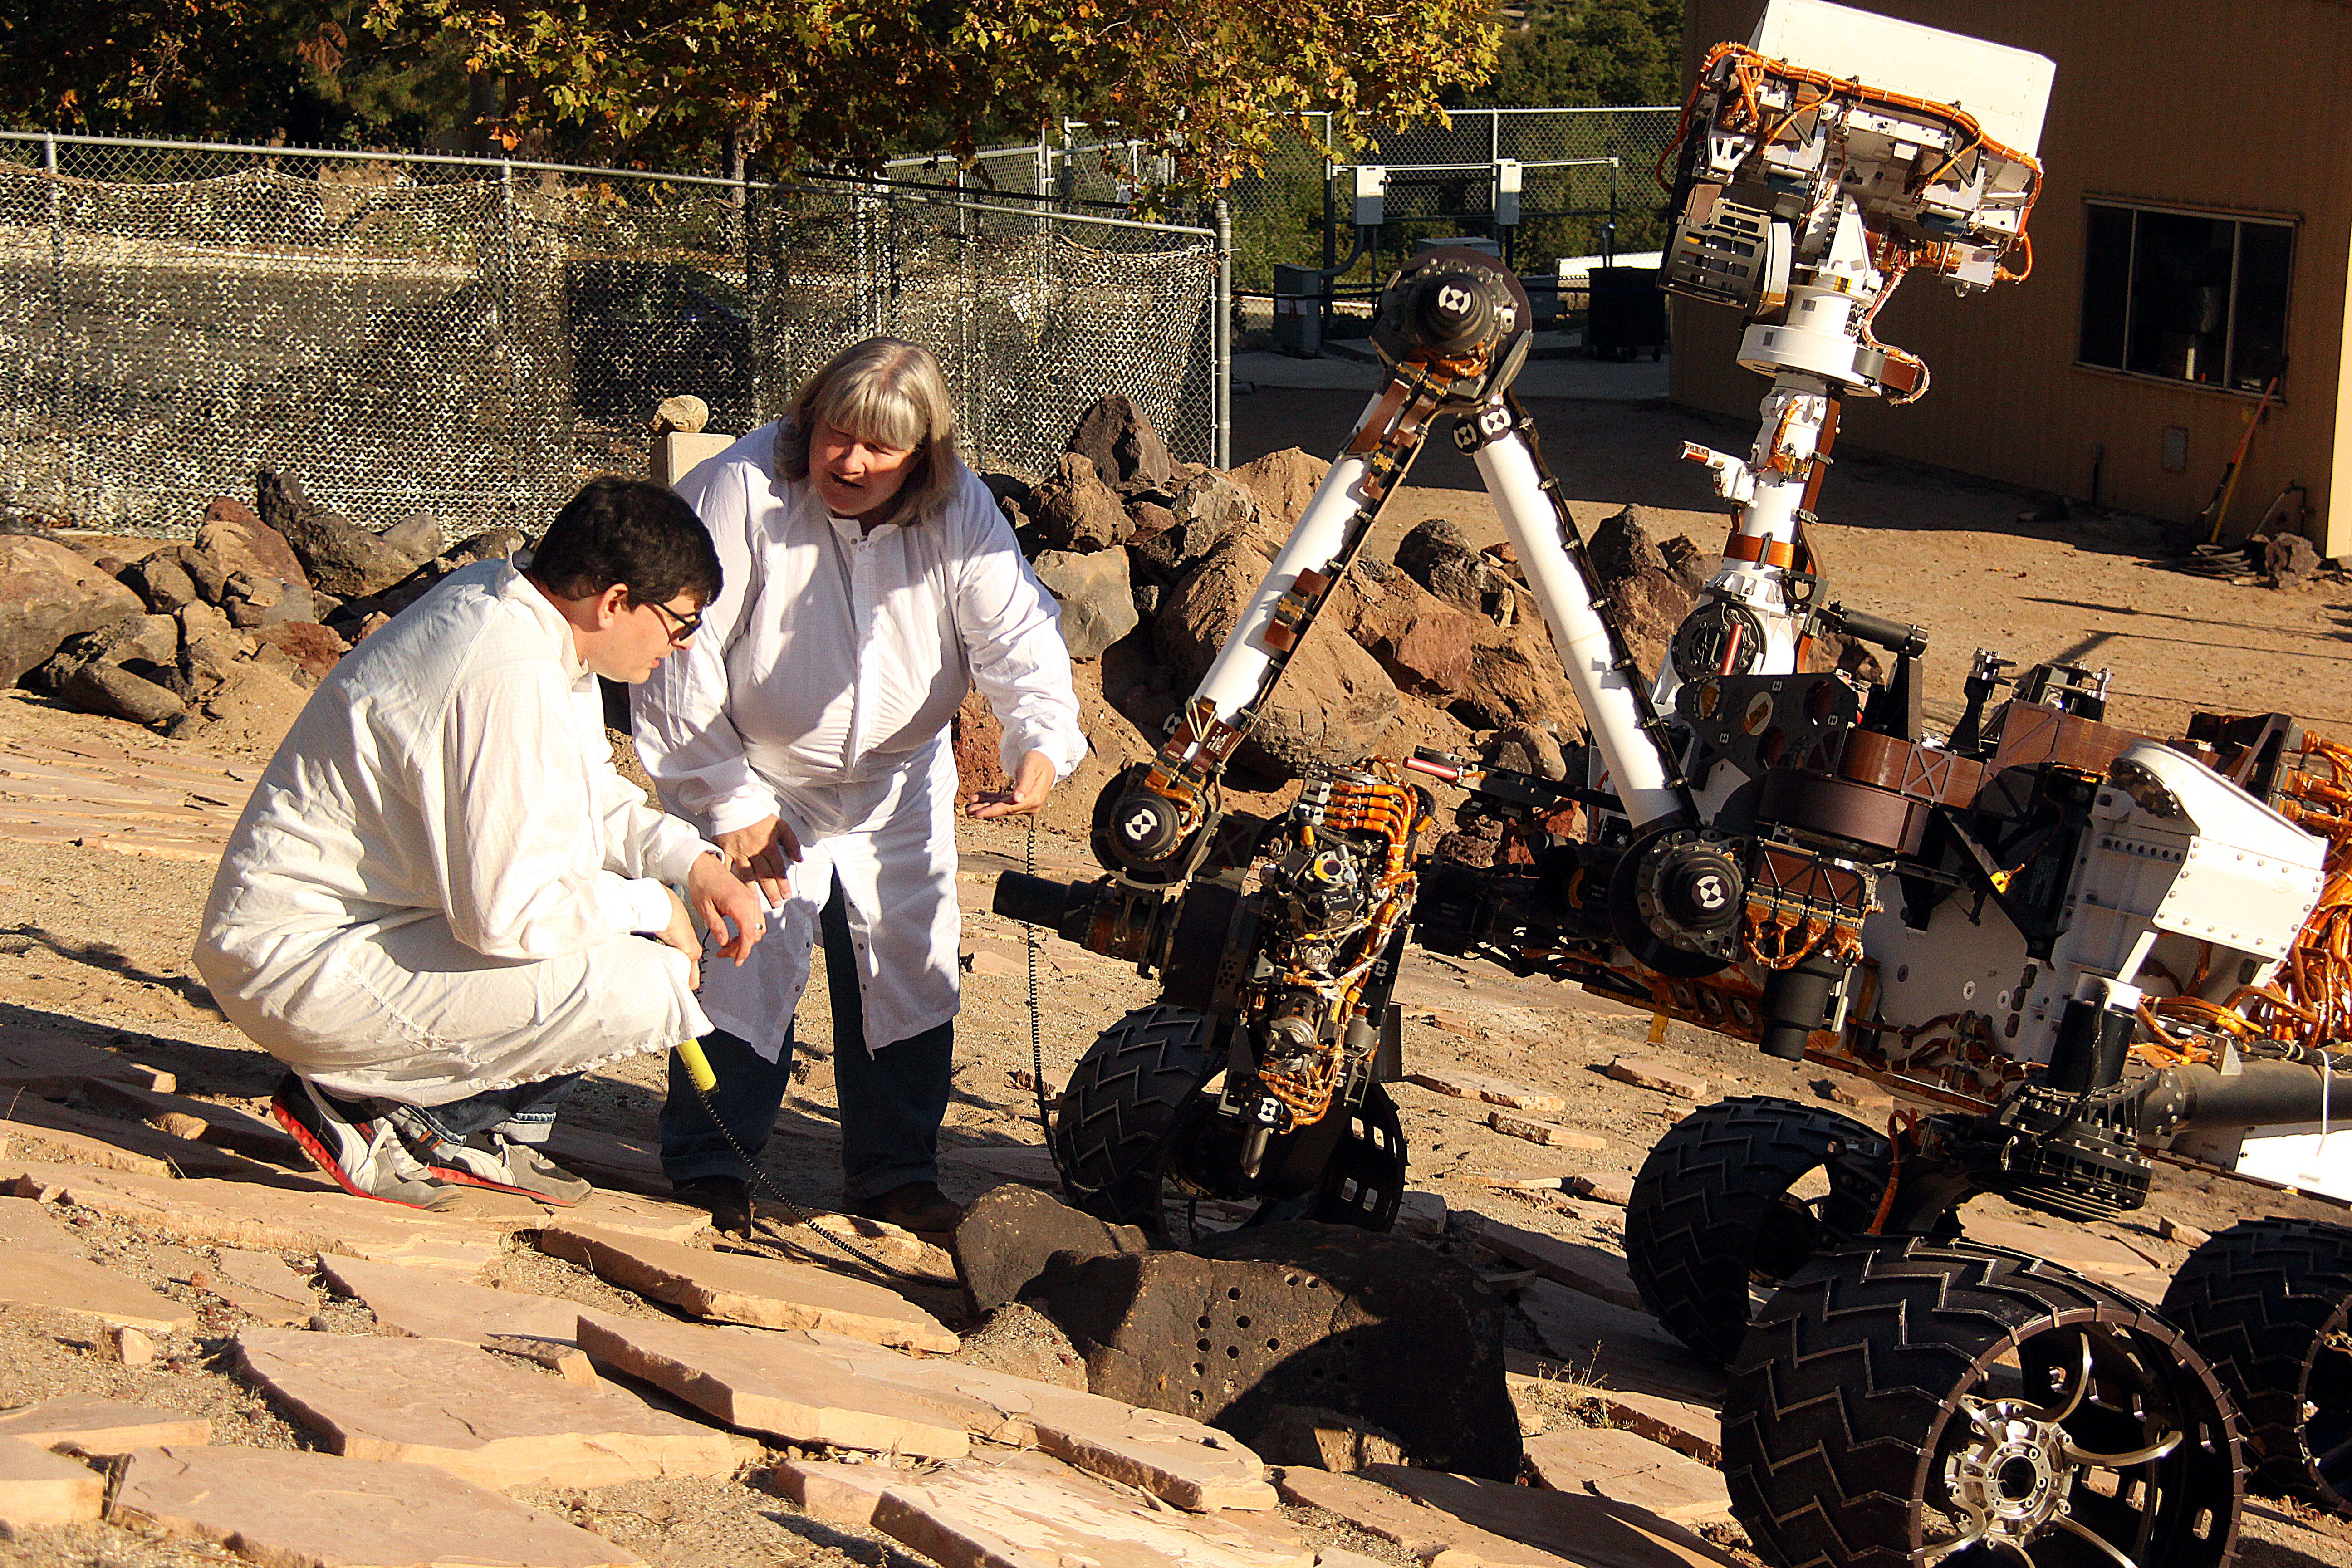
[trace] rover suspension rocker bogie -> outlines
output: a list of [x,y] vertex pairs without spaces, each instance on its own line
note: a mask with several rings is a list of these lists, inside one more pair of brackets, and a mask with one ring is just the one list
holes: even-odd
[[[2246,1460],[2336,1507],[2352,1480],[2330,1432],[2352,1429],[2352,1361],[2335,1366],[2352,1296],[2352,1233],[2235,1239],[2203,1263],[2180,1320],[1967,1243],[1962,1205],[1987,1192],[2075,1221],[2136,1209],[2165,1161],[2352,1201],[2352,1142],[2327,1136],[2352,1106],[2336,1089],[2352,1009],[2352,753],[2284,714],[2200,714],[2183,734],[2143,734],[2109,710],[2105,672],[1979,649],[1958,668],[1959,718],[1938,730],[1922,717],[1932,648],[1925,630],[1841,600],[1807,541],[1845,398],[1921,395],[1927,369],[1872,331],[1888,294],[1907,278],[1976,294],[2025,278],[2050,63],[2037,56],[1813,0],[1771,0],[1753,38],[1707,57],[1671,154],[1675,221],[1661,286],[1744,316],[1739,362],[1769,380],[1746,458],[1693,447],[1734,515],[1720,561],[1655,671],[1635,661],[1511,384],[1532,330],[1520,285],[1491,258],[1460,249],[1419,256],[1385,286],[1373,335],[1388,375],[1157,752],[1104,790],[1090,837],[1104,876],[1079,885],[1006,874],[995,908],[1134,963],[1161,988],[1082,1058],[1053,1131],[1066,1193],[1103,1217],[1150,1225],[1204,1197],[1376,1226],[1394,1216],[1407,1152],[1382,1085],[1402,1070],[1392,984],[1408,943],[1558,979],[1893,1089],[1902,1108],[1882,1128],[1777,1098],[1734,1100],[1690,1117],[1644,1163],[1627,1219],[1628,1265],[1652,1312],[1700,1352],[1736,1368],[1726,1423],[1764,1468],[1731,1488],[1759,1551],[1807,1562],[1786,1455],[1837,1439],[1828,1410],[1736,1408],[1792,1371],[1790,1342],[1751,1326],[1755,1286],[1811,1294],[1771,1321],[1835,1316],[1861,1364],[1885,1353],[1956,1355],[1947,1386],[1918,1388],[1889,1487],[1912,1489],[1907,1539],[1850,1560],[1912,1563],[2061,1540],[2096,1543],[2085,1561],[2226,1563],[2234,1538],[2241,1401],[2267,1375],[2244,1340],[2242,1279],[2278,1252],[2303,1314],[2268,1351],[2309,1395],[2262,1403]],[[1311,770],[1278,816],[1225,811],[1220,776],[1426,438],[1443,422],[1475,466],[1583,712],[1558,780],[1431,752]],[[1503,819],[1511,853],[1473,867],[1427,849],[1441,802]],[[1950,1286],[2000,1298],[1992,1318],[1916,1318],[1903,1302]],[[1874,649],[1883,679],[1818,667],[1814,646],[1832,636]]]

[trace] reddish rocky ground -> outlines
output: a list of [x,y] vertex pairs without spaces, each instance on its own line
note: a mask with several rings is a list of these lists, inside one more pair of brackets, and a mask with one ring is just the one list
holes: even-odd
[[[2298,592],[2187,574],[2162,563],[2153,525],[2120,516],[2021,523],[2044,499],[1847,450],[1825,490],[1817,538],[1834,592],[1848,603],[1923,625],[1932,637],[1929,714],[1951,715],[1969,649],[1983,644],[2021,660],[2065,657],[2116,669],[2115,722],[2166,733],[2200,706],[2287,710],[2352,733],[2352,590],[2330,578]],[[1596,1193],[1621,1183],[1690,1100],[1602,1073],[1621,1054],[1648,1057],[1705,1083],[1705,1097],[1759,1092],[1817,1099],[1816,1077],[1681,1025],[1653,1044],[1647,1018],[1569,990],[1421,955],[1402,984],[1408,1066],[1433,1077],[1466,1068],[1560,1100],[1544,1117],[1587,1135],[1591,1147],[1545,1148],[1495,1130],[1486,1106],[1412,1084],[1399,1089],[1415,1184],[1454,1216],[1444,1244],[1519,1291],[1514,1348],[1550,1373],[1519,1387],[1523,1426],[1574,1436],[1591,1420],[1621,1426],[1605,1397],[1643,1375],[1569,1357],[1538,1279],[1514,1279],[1507,1226],[1610,1252],[1622,1246],[1622,1210],[1562,1186],[1580,1175]],[[84,817],[71,832],[37,834],[38,813],[69,816],[74,798],[41,789],[24,760],[138,748],[103,764],[122,789],[187,796],[184,779],[139,780],[141,756],[169,758],[175,743],[16,691],[0,698],[0,802],[17,826],[0,846],[0,1033],[49,1029],[172,1070],[184,1094],[251,1110],[275,1070],[212,1010],[185,958],[211,867],[200,858],[124,853],[123,834]],[[154,1363],[126,1368],[87,1321],[26,1306],[0,1307],[0,1406],[82,1390],[212,1415],[217,1443],[315,1448],[320,1439],[232,1371],[224,1336],[251,1320],[186,1277],[218,1249],[153,1226],[69,1208],[78,1234],[108,1266],[189,1306],[200,1326],[167,1336]],[[1021,930],[985,912],[993,875],[1033,853],[1019,828],[969,824],[963,835],[969,967],[947,1186],[961,1198],[1037,1168],[1026,952]],[[526,1488],[514,1494],[663,1563],[913,1563],[902,1546],[815,1521],[761,1480],[714,1479]],[[1588,529],[1630,503],[1661,540],[1685,531],[1711,553],[1725,526],[1697,468],[1674,460],[1685,439],[1744,451],[1748,432],[1668,409],[1560,402],[1535,405],[1547,452]],[[2161,1276],[2187,1249],[2158,1233],[2160,1218],[2210,1230],[2253,1214],[2340,1217],[2334,1206],[2167,1173],[2148,1210],[2088,1231],[2114,1276]],[[1038,1026],[1048,1082],[1058,1081],[1097,1031],[1152,994],[1129,970],[1056,942],[1038,954]],[[216,1563],[219,1550],[113,1525],[74,1525],[0,1543],[0,1560],[47,1565]],[[1361,405],[1353,395],[1263,391],[1236,401],[1240,461],[1291,446],[1328,454]],[[814,1205],[834,1195],[830,1065],[817,1055],[788,1109],[769,1170],[785,1193]],[[1372,550],[1384,554],[1413,523],[1444,516],[1479,546],[1499,538],[1491,509],[1448,444],[1438,442],[1394,503]],[[2352,1563],[2352,1528],[2272,1500],[2249,1510],[2242,1562],[2259,1564]],[[599,1075],[577,1102],[584,1126],[643,1146],[660,1088],[656,1060]],[[289,715],[275,689],[193,731],[180,752],[250,770]],[[579,1268],[519,1246],[500,1255],[495,1283],[614,1310],[651,1310]],[[1117,715],[1161,656],[1129,649],[1091,682],[1087,721],[1106,760],[1140,752],[1141,731]],[[1102,761],[1064,788],[1033,852],[1040,868],[1084,874],[1083,821],[1108,766]],[[1410,707],[1386,740],[1461,738],[1458,720]],[[223,808],[196,798],[162,837],[216,842]],[[1296,1507],[1327,1552],[1344,1542],[1401,1563],[1397,1550]],[[321,1295],[321,1328],[381,1332],[363,1307]],[[8,1126],[5,1157],[53,1155],[34,1129]],[[2016,1227],[2032,1216],[1985,1199],[1969,1217]],[[2086,1244],[2053,1227],[2040,1237],[2053,1255]],[[831,1033],[818,1006],[803,1032],[822,1051]]]

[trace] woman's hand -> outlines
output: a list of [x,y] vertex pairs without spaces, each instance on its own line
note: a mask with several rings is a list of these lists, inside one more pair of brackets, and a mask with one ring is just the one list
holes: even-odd
[[1044,751],[1032,750],[1023,756],[1009,790],[985,793],[975,797],[967,813],[973,818],[984,819],[1017,816],[1034,816],[1040,810],[1056,779],[1053,761]]
[[746,827],[710,837],[710,841],[726,854],[737,878],[745,882],[757,884],[772,906],[784,901],[789,864],[800,858],[800,847],[795,834],[773,814]]
[[702,945],[695,931],[686,906],[673,890],[665,886],[664,891],[670,902],[670,917],[664,930],[655,934],[656,939],[683,954],[689,964],[689,990],[699,990]]

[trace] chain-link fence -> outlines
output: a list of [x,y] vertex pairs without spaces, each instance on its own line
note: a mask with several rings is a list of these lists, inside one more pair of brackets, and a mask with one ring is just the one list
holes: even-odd
[[[1335,164],[1325,153],[1332,132],[1328,115],[1308,115],[1309,135],[1283,125],[1265,167],[1229,189],[1237,291],[1270,291],[1275,264],[1326,268],[1345,259],[1353,245],[1350,172],[1359,165],[1386,168],[1384,216],[1377,243],[1340,281],[1342,286],[1375,285],[1424,237],[1465,236],[1497,239],[1521,272],[1551,272],[1560,258],[1657,250],[1665,237],[1668,197],[1654,176],[1682,111],[1673,105],[1612,108],[1514,108],[1454,110],[1446,122],[1383,132]],[[1083,123],[1072,121],[1037,142],[982,150],[967,176],[988,189],[1102,203],[1126,203],[1139,186],[1170,177],[1171,169],[1133,142],[1089,141]],[[1496,220],[1496,170],[1506,162],[1517,165],[1518,221],[1499,229]],[[946,177],[953,163],[931,157],[896,160],[889,172],[909,178]]]
[[[1232,188],[1236,289],[1256,293],[1271,289],[1275,264],[1326,268],[1346,259],[1353,243],[1351,169],[1373,164],[1386,169],[1383,220],[1374,247],[1339,280],[1340,286],[1375,285],[1423,238],[1463,236],[1498,239],[1517,271],[1552,273],[1559,258],[1657,249],[1664,239],[1666,196],[1652,177],[1654,167],[1673,136],[1678,108],[1637,108],[1456,110],[1446,125],[1427,124],[1384,133],[1335,167],[1312,139],[1286,131],[1263,173]],[[1517,164],[1519,216],[1517,226],[1498,230],[1496,221],[1496,169],[1507,161]]]
[[1079,410],[1112,391],[1130,395],[1184,459],[1218,457],[1225,322],[1220,247],[1212,230],[1066,212],[1036,198],[814,179],[782,184],[494,161],[19,136],[0,137],[0,476],[17,507],[111,527],[184,532],[212,495],[245,493],[258,468],[295,470],[316,498],[368,524],[430,512],[456,533],[507,521],[536,528],[585,473],[644,468],[648,416],[665,395],[701,395],[718,429],[743,429],[776,412],[800,379],[842,345],[881,331],[921,342],[941,358],[962,413],[969,456],[1048,470]]

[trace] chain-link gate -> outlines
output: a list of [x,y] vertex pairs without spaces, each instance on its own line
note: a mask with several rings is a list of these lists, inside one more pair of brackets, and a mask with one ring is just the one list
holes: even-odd
[[1223,342],[1221,256],[1212,230],[1055,212],[1048,202],[866,182],[779,184],[500,161],[114,141],[0,133],[0,499],[34,512],[115,528],[184,534],[213,495],[247,493],[257,468],[296,471],[315,498],[369,525],[429,511],[455,536],[501,522],[536,529],[587,473],[644,470],[649,415],[661,397],[690,392],[710,404],[713,429],[744,429],[776,412],[801,377],[840,347],[877,331],[909,337],[938,353],[958,397],[969,455],[1049,471],[1079,410],[1106,393],[1127,392],[1189,461],[1215,457]]

